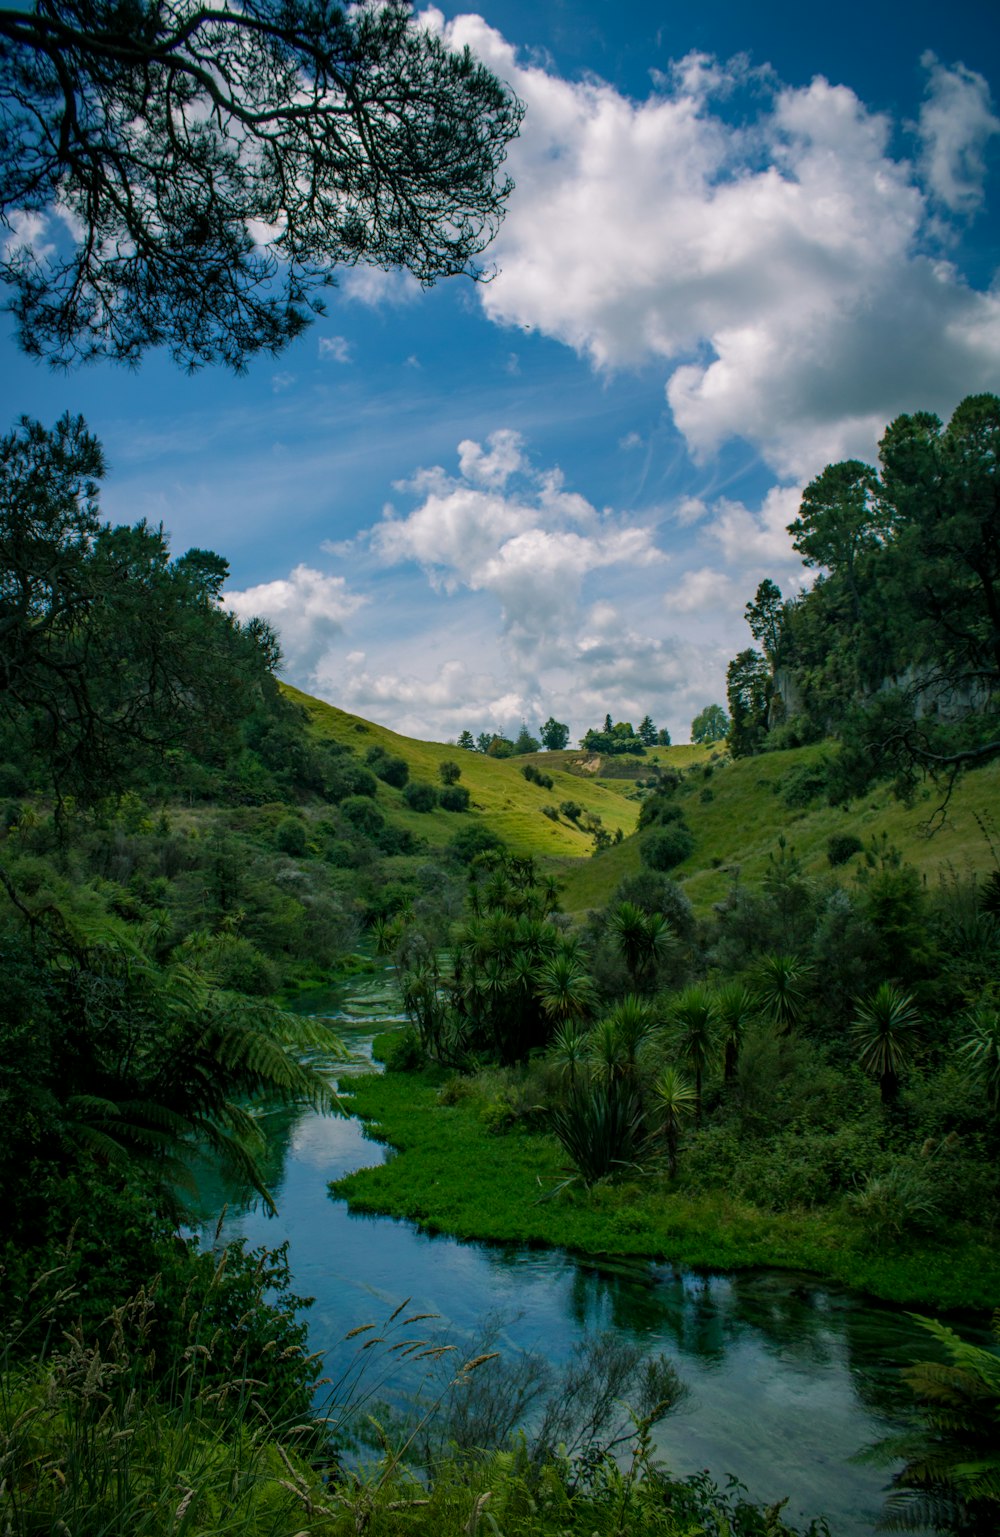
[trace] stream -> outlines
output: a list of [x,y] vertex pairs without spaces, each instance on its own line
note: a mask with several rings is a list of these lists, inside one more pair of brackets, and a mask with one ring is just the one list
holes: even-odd
[[[611,1329],[672,1360],[689,1393],[655,1430],[657,1456],[679,1475],[707,1469],[721,1485],[730,1473],[746,1485],[753,1499],[771,1503],[787,1496],[786,1517],[796,1523],[825,1514],[833,1537],[867,1537],[880,1510],[889,1470],[856,1465],[851,1457],[895,1427],[908,1394],[897,1378],[900,1365],[931,1354],[929,1337],[900,1309],[869,1302],[791,1272],[697,1273],[665,1263],[591,1263],[558,1250],[464,1242],[424,1233],[403,1220],[352,1214],[327,1191],[331,1180],[394,1155],[365,1137],[359,1121],[300,1109],[264,1111],[269,1150],[264,1169],[280,1213],[270,1219],[259,1203],[228,1205],[221,1237],[272,1247],[288,1240],[294,1291],[316,1298],[308,1314],[311,1351],[325,1351],[327,1374],[336,1377],[358,1350],[343,1337],[362,1324],[380,1324],[408,1297],[411,1311],[440,1314],[440,1327],[472,1354],[482,1339],[485,1320],[499,1320],[496,1346],[504,1354],[535,1350],[560,1365],[584,1335]],[[330,1074],[349,1095],[351,1072],[371,1070],[371,1038],[400,1016],[391,973],[356,979],[342,992],[308,998],[310,1012],[330,1018],[356,1062],[330,1064]],[[232,1196],[221,1187],[205,1194],[217,1213]],[[381,1396],[405,1386],[394,1377]]]

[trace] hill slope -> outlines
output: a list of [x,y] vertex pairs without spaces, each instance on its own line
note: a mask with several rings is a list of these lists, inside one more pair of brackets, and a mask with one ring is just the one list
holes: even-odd
[[[793,846],[808,874],[828,873],[827,842],[834,834],[853,833],[864,842],[887,838],[929,883],[997,866],[988,835],[1000,798],[1000,762],[967,773],[955,789],[941,826],[930,835],[926,826],[941,798],[933,785],[925,786],[912,806],[903,805],[883,786],[847,808],[829,807],[819,789],[805,805],[792,803],[809,797],[809,775],[832,748],[826,743],[728,762],[710,749],[684,745],[651,750],[645,760],[596,760],[576,749],[503,760],[441,744],[411,739],[287,687],[285,692],[307,711],[313,731],[363,754],[374,745],[406,760],[412,778],[439,784],[439,765],[448,759],[459,763],[473,802],[470,812],[461,816],[440,810],[422,814],[409,809],[398,793],[380,785],[379,798],[392,805],[393,816],[438,848],[472,819],[483,822],[500,835],[515,853],[537,857],[564,885],[563,907],[576,913],[605,903],[619,881],[639,868],[639,845],[635,833],[645,788],[635,781],[655,765],[685,775],[677,793],[695,840],[694,852],[674,872],[698,912],[707,912],[736,875],[751,882],[761,877],[781,835]],[[593,856],[594,838],[563,815],[552,821],[542,810],[569,801],[598,818],[611,835],[620,827],[624,841]],[[527,763],[552,776],[551,790],[526,780],[521,770]]]

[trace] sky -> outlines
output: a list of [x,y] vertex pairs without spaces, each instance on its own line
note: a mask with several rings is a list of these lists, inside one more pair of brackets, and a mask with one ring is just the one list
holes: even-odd
[[875,460],[880,432],[901,411],[935,410],[944,420],[966,394],[1000,390],[1000,18],[987,0],[842,3],[835,10],[766,0],[608,6],[604,0],[489,0],[479,8],[417,7],[426,24],[473,52],[517,91],[527,111],[506,165],[516,184],[484,284],[456,278],[425,292],[405,276],[360,268],[343,276],[318,323],[276,359],[257,359],[242,377],[215,368],[190,377],[156,354],[133,373],[104,363],[61,375],[17,353],[9,317],[0,316],[0,394],[9,426],[23,412],[49,424],[66,409],[84,414],[110,461],[101,504],[110,521],[164,523],[176,554],[193,545],[215,549],[231,563],[226,602],[239,615],[264,614],[281,634],[285,678],[312,694],[412,736],[449,742],[464,729],[514,734],[554,716],[576,737],[604,720],[652,720],[682,742],[705,704],[724,701],[727,660],[752,642],[742,612],[765,576],[789,595],[810,581],[786,535],[804,486],[831,460]]

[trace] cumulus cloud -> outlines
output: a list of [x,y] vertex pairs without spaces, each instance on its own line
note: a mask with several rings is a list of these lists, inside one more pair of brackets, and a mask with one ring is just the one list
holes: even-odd
[[952,212],[971,214],[982,204],[986,170],[984,152],[988,140],[1000,131],[1000,121],[991,110],[990,89],[984,77],[960,64],[950,68],[942,64],[933,53],[927,52],[921,61],[930,72],[925,101],[921,108],[918,129],[922,144],[922,167],[929,187],[941,203]]
[[240,590],[232,589],[222,595],[225,606],[244,620],[256,615],[267,619],[279,633],[284,659],[284,670],[304,682],[309,681],[332,642],[343,634],[345,622],[357,614],[367,601],[364,596],[350,591],[344,578],[327,575],[303,563],[296,566],[287,577]]
[[[900,410],[927,405],[946,413],[968,391],[995,387],[1000,367],[1000,291],[979,292],[928,251],[933,200],[966,211],[981,195],[984,142],[996,129],[984,80],[969,69],[933,64],[922,118],[924,186],[912,164],[892,155],[890,119],[869,110],[850,89],[818,77],[802,89],[783,86],[768,69],[751,71],[743,58],[727,61],[692,54],[661,76],[648,100],[632,101],[597,79],[569,82],[534,60],[523,63],[509,43],[477,15],[460,16],[448,25],[429,12],[455,45],[468,44],[526,100],[531,129],[511,146],[509,164],[517,189],[493,253],[501,272],[479,295],[487,313],[500,324],[534,327],[574,348],[601,370],[634,365],[654,356],[665,362],[667,401],[692,453],[703,459],[729,438],[744,437],[786,478],[809,478],[831,457],[871,456],[879,431]],[[752,121],[733,122],[718,105],[738,89],[757,103]]]
[[403,517],[391,510],[371,532],[371,549],[384,564],[417,563],[438,591],[488,593],[499,603],[503,641],[523,666],[534,665],[543,649],[549,662],[571,644],[586,578],[608,568],[644,566],[663,558],[647,528],[594,508],[584,497],[566,489],[559,470],[533,471],[527,462],[519,434],[503,429],[490,435],[486,447],[469,439],[459,445],[459,474],[451,476],[439,467],[419,472],[403,489],[420,496],[419,504]]

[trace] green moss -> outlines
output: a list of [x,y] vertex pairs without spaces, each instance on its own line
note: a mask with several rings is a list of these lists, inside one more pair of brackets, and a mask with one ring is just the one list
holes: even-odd
[[400,1155],[382,1166],[355,1172],[330,1187],[354,1209],[406,1218],[431,1231],[444,1231],[460,1238],[552,1245],[594,1256],[650,1257],[713,1269],[738,1269],[762,1266],[802,1270],[887,1300],[941,1310],[991,1307],[1000,1293],[1000,1255],[974,1231],[957,1226],[946,1244],[876,1251],[844,1208],[776,1213],[764,1212],[719,1193],[687,1192],[657,1175],[587,1191],[577,1183],[550,1200],[544,1197],[566,1178],[565,1156],[553,1137],[517,1130],[501,1137],[487,1131],[473,1102],[440,1103],[437,1078],[419,1075],[364,1076],[353,1080],[354,1108],[368,1123],[368,1136],[396,1147]]

